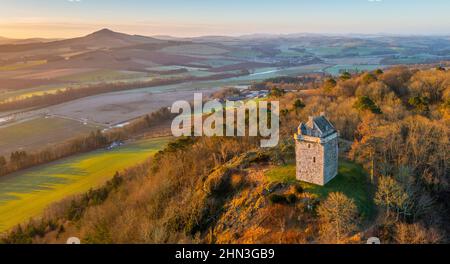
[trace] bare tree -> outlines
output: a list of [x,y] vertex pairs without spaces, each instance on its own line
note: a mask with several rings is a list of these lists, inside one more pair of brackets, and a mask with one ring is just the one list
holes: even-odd
[[321,203],[317,210],[320,220],[320,231],[321,237],[324,242],[342,242],[342,240],[356,230],[358,223],[358,213],[357,208],[353,200],[345,196],[343,193],[338,192],[336,193],[330,193],[327,199]]

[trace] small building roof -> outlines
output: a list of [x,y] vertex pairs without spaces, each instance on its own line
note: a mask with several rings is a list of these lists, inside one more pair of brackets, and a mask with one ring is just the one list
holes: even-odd
[[335,128],[329,120],[323,115],[315,117],[309,117],[309,121],[306,123],[301,123],[298,130],[299,130],[299,134],[304,135],[315,137],[319,137],[321,138],[326,137],[337,132],[336,128]]

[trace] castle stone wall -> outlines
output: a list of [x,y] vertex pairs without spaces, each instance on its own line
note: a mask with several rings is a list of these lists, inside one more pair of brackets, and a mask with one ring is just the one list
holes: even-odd
[[320,185],[324,184],[323,174],[324,172],[324,162],[323,147],[320,143],[304,141],[296,141],[296,156],[297,168],[296,172],[297,180],[308,182]]
[[336,137],[337,138],[333,139],[328,142],[324,144],[324,161],[325,159],[324,166],[324,181],[325,185],[327,183],[335,177],[337,176],[338,170],[338,138]]
[[335,177],[336,177],[338,169],[338,138],[336,133],[325,139],[318,139],[313,141],[301,140],[296,140],[296,176],[297,180],[311,183],[323,186]]

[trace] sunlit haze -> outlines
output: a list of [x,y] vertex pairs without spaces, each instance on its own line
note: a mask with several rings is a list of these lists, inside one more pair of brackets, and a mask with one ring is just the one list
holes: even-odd
[[262,0],[216,0],[212,1],[202,0],[172,0],[156,1],[132,0],[127,1],[111,0],[2,0],[0,11],[0,36],[12,38],[27,38],[36,37],[65,38],[83,35],[102,28],[107,27],[113,30],[136,34],[147,35],[195,36],[206,35],[238,35],[258,33],[284,34],[289,33],[320,33],[341,34],[354,33],[375,34],[379,33],[392,34],[401,34],[432,35],[450,33],[450,2],[442,0],[348,0],[337,1],[329,0],[280,0],[276,1]]

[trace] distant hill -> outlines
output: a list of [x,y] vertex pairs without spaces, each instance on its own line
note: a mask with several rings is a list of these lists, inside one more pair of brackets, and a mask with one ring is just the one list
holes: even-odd
[[39,49],[52,49],[66,47],[91,48],[115,48],[135,45],[144,44],[164,43],[166,41],[153,38],[135,35],[131,35],[115,32],[108,29],[104,29],[82,37],[48,42],[30,43],[23,43],[11,42],[7,45],[0,46],[0,52],[17,52],[34,50]]
[[55,41],[59,40],[58,39],[54,39],[38,38],[19,39],[14,39],[2,37],[0,37],[0,45],[11,44],[17,45],[20,44],[40,43],[45,43]]
[[191,43],[192,42],[156,39],[156,38],[137,35],[131,35],[117,32],[107,29],[102,29],[86,36],[56,41],[18,44],[10,41],[3,41],[9,44],[0,45],[0,54],[4,54],[3,58],[8,58],[8,64],[13,63],[23,63],[24,60],[28,61],[45,60],[46,63],[33,67],[34,70],[42,70],[46,71],[58,69],[90,68],[144,71],[148,68],[161,65],[175,65],[180,64],[182,65],[204,60],[193,56],[186,56],[182,53],[191,54],[188,49],[197,48],[188,46],[166,51],[162,49],[172,46],[177,46]]
[[66,45],[83,45],[95,47],[108,48],[113,48],[129,46],[143,44],[148,44],[165,43],[168,41],[156,39],[155,38],[136,35],[130,35],[122,33],[115,32],[108,29],[103,29],[83,37],[62,41],[53,44]]
[[11,39],[6,38],[2,37],[0,37],[0,45],[7,44],[9,44],[11,40]]

